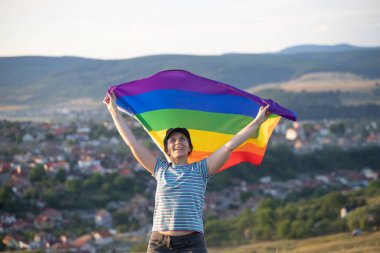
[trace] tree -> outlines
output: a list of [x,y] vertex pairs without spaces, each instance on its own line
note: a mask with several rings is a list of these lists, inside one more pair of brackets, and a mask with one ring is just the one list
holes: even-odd
[[373,182],[372,180],[366,190],[367,194],[371,196],[380,195],[380,181],[376,181],[374,180]]
[[119,211],[121,212],[117,212],[113,215],[112,220],[113,220],[115,225],[119,225],[128,223],[130,218],[129,214],[127,213],[129,212],[125,212]]
[[6,212],[11,212],[16,208],[15,201],[15,197],[13,192],[11,188],[6,186],[4,186],[0,188],[0,210],[2,210]]
[[81,181],[77,180],[68,180],[70,181],[66,181],[66,186],[68,189],[70,193],[75,194],[76,194],[80,195],[82,191],[82,185]]
[[132,179],[121,176],[118,177],[116,177],[113,181],[114,188],[121,191],[125,191],[127,193],[133,193],[133,191],[135,183]]
[[363,230],[371,231],[375,229],[375,230],[379,230],[380,228],[380,204],[376,204],[374,205],[366,206],[358,208],[350,212],[348,216],[348,226],[350,230],[358,229],[359,228]]
[[0,236],[0,251],[5,251],[6,247],[6,246],[3,242],[3,236]]
[[257,209],[255,213],[254,220],[255,220],[254,231],[256,238],[262,240],[267,240],[272,238],[274,234],[273,232],[275,229],[276,219],[275,210],[277,205],[276,201],[272,198],[264,198],[259,204]]
[[67,174],[65,170],[63,169],[61,169],[56,173],[55,178],[58,182],[63,183],[66,181]]
[[289,234],[291,238],[301,238],[306,235],[303,234],[307,231],[306,230],[305,223],[300,220],[296,220],[292,222],[291,222]]
[[344,136],[346,130],[345,125],[343,122],[339,122],[339,123],[332,124],[329,129],[330,129],[331,132],[336,135],[340,137]]
[[291,228],[291,221],[289,220],[284,220],[280,222],[279,222],[276,227],[276,231],[277,235],[281,238],[291,238],[291,232],[290,234]]
[[327,218],[329,219],[333,219],[339,216],[340,209],[348,204],[348,197],[344,195],[339,192],[333,192],[321,198],[322,203],[321,204],[319,209],[317,213],[319,219]]
[[210,220],[206,222],[205,226],[205,230],[206,240],[209,246],[221,246],[231,244],[232,240],[233,242],[234,237],[238,236],[242,238],[241,234],[237,233],[235,228],[230,220]]
[[40,165],[36,167],[31,169],[30,173],[29,178],[32,182],[39,182],[43,180],[46,176],[46,173],[42,165]]
[[118,229],[119,233],[120,232],[132,231],[138,229],[140,225],[138,221],[134,218],[129,215],[128,212],[125,212],[121,211],[115,213],[112,218],[114,223]]
[[48,207],[60,208],[61,206],[61,199],[59,195],[55,190],[51,189],[47,189],[42,193],[42,197],[46,203]]
[[108,182],[104,182],[106,183],[103,183],[101,188],[104,193],[110,193],[112,190],[112,184]]
[[103,181],[102,177],[99,173],[95,173],[90,176],[90,178],[86,179],[83,183],[83,187],[88,190],[92,190],[101,188],[102,183]]

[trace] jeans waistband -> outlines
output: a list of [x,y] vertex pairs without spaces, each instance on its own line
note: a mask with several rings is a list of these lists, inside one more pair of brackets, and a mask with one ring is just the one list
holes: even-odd
[[205,241],[204,234],[200,232],[193,232],[189,234],[178,236],[172,236],[163,234],[157,231],[152,231],[149,244],[151,248],[163,247],[169,250],[168,252],[185,250],[183,249],[190,250],[188,249],[196,250],[196,252],[207,252],[207,247]]
[[191,238],[202,233],[195,231],[194,231],[188,234],[184,235],[176,236],[166,235],[161,233],[157,231],[152,231],[152,236],[160,238],[170,238],[172,240],[178,240]]

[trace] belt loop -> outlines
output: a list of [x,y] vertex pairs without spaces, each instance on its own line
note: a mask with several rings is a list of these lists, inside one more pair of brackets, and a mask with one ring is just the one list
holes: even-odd
[[166,239],[166,244],[167,248],[171,248],[171,237],[169,234]]
[[161,233],[160,234],[161,238],[160,239],[161,242],[165,242],[165,235]]

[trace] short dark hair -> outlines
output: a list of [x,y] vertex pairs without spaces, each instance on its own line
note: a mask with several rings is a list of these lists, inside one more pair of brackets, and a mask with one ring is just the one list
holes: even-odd
[[164,148],[166,153],[168,151],[167,144],[170,137],[173,133],[178,132],[179,132],[183,134],[187,137],[189,144],[190,150],[189,155],[192,152],[193,148],[189,131],[185,128],[181,128],[177,127],[178,128],[169,128],[166,132],[166,134],[164,138]]

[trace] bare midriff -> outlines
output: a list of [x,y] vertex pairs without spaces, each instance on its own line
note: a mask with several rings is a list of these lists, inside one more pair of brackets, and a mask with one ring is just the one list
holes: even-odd
[[158,231],[162,234],[172,236],[181,236],[189,234],[195,232],[193,231],[186,230],[184,231],[177,230],[175,231]]

